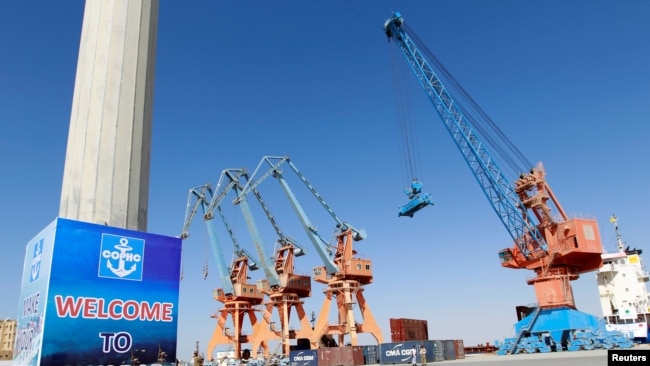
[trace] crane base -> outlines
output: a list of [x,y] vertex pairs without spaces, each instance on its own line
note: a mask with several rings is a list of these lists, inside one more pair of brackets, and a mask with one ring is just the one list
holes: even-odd
[[521,353],[539,353],[584,350],[599,348],[609,349],[614,348],[630,348],[634,343],[620,332],[605,331],[604,321],[593,315],[578,311],[567,307],[536,310],[515,324],[516,338],[507,338],[502,342],[497,342],[496,345],[499,349],[496,354],[503,355]]

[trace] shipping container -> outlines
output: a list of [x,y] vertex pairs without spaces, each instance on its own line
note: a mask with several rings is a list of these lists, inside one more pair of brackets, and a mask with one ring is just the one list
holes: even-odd
[[456,355],[456,359],[463,359],[465,358],[464,345],[464,341],[462,340],[455,340],[454,343]]
[[433,342],[428,340],[423,340],[421,341],[410,341],[402,342],[384,343],[379,345],[379,359],[381,364],[389,365],[392,364],[410,364],[412,359],[413,350],[415,350],[417,357],[417,363],[420,364],[420,355],[419,351],[421,347],[424,347],[426,351],[427,359],[429,359],[431,355],[435,355]]
[[379,363],[379,346],[377,345],[367,345],[363,346],[359,346],[363,349],[364,360],[364,364],[367,365],[373,365]]
[[295,350],[307,350],[311,349],[311,345],[310,340],[309,338],[298,338],[296,341]]
[[444,359],[447,360],[454,360],[456,359],[456,355],[455,342],[454,340],[443,340],[444,346]]
[[428,340],[428,322],[425,320],[398,318],[390,318],[391,337],[391,341],[394,342],[414,341],[421,340]]
[[349,366],[364,365],[364,351],[362,347],[356,346],[349,346],[347,347],[335,347],[321,348],[317,350],[318,354],[318,366]]
[[434,340],[432,341],[433,345],[433,356],[432,361],[436,362],[443,361],[445,360],[444,353],[444,342],[440,340]]
[[289,358],[290,366],[318,366],[318,354],[317,350],[299,350],[297,351],[290,351]]

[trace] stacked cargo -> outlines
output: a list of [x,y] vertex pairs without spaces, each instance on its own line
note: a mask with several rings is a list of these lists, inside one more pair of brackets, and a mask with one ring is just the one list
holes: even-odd
[[367,365],[373,365],[379,363],[379,346],[377,345],[368,345],[364,346],[360,346],[363,350],[364,360],[364,364]]
[[347,347],[337,347],[321,348],[317,350],[318,356],[318,366],[339,366],[343,365],[347,366],[364,365],[364,357],[363,348],[358,346],[349,346]]
[[447,360],[455,360],[456,358],[456,354],[455,341],[453,340],[443,340],[444,346],[444,359]]
[[465,357],[464,343],[463,340],[433,340],[434,348],[434,354],[433,361],[440,361],[449,360],[464,359]]
[[411,364],[414,352],[416,356],[416,364],[421,365],[428,363],[465,358],[464,345],[463,340],[419,340],[417,341],[410,341],[386,343],[375,345],[336,347],[326,347],[315,350],[291,350],[289,357],[290,366],[349,366],[372,365],[380,364],[384,365]]
[[289,358],[290,366],[318,366],[318,350],[299,350],[297,351],[290,351]]
[[456,354],[456,359],[465,359],[464,344],[463,340],[454,340],[454,346]]
[[365,365],[363,347],[355,346],[351,347],[331,347],[321,348],[317,350],[309,350],[291,351],[289,357],[290,366],[350,366]]
[[440,361],[444,361],[445,359],[445,351],[444,353],[445,347],[444,342],[440,340],[435,340],[431,341],[433,344],[433,355],[430,359],[435,362]]
[[391,337],[391,341],[396,342],[413,341],[428,340],[428,322],[425,320],[398,318],[390,318]]
[[416,355],[417,364],[421,364],[420,348],[424,348],[426,352],[427,362],[431,361],[431,355],[436,355],[433,341],[426,340],[424,341],[412,341],[388,343],[379,344],[379,355],[380,363],[384,365],[399,364],[411,364],[414,351]]

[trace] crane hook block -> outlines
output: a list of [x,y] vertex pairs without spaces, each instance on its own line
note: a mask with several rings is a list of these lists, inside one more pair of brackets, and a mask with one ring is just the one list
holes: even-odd
[[410,200],[407,203],[399,208],[398,217],[407,216],[412,218],[415,213],[425,207],[429,205],[434,205],[431,194],[427,193],[422,193],[422,183],[415,178],[411,183],[409,188],[404,189],[404,192]]

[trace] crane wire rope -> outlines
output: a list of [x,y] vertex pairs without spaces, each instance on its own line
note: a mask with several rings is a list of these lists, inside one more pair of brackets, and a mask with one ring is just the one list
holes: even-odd
[[209,230],[207,226],[211,224],[209,221],[205,221],[206,225],[204,225],[205,234],[203,242],[204,242],[204,246],[205,250],[204,259],[202,270],[202,275],[204,280],[206,280],[208,276],[209,269],[208,268],[209,246],[208,241],[209,243]]
[[[233,203],[230,208],[231,219],[228,224],[231,231],[231,235],[235,238],[239,238],[237,234],[237,227],[238,223],[237,216],[237,208]],[[230,263],[234,263],[235,259],[238,257],[241,250],[240,246],[239,239],[235,239],[238,241],[236,242],[233,241],[233,250]],[[230,269],[229,272],[230,274]]]
[[179,280],[182,281],[184,277],[184,256],[185,250],[183,250],[184,242],[185,241],[181,240],[181,264],[180,269]]
[[[425,45],[408,25],[402,23],[402,26],[418,46],[425,55],[427,59],[431,61],[443,83],[454,97],[457,99],[457,105],[468,119],[473,122],[470,124],[477,130],[483,141],[487,141],[487,145],[501,157],[510,170],[509,174],[514,177],[531,169],[533,165],[496,124],[489,116],[475,101],[450,73],[447,69]],[[469,108],[464,108],[461,106],[469,106]]]
[[402,186],[408,186],[413,179],[420,179],[422,170],[419,157],[420,153],[416,121],[413,104],[412,89],[408,85],[404,85],[411,79],[406,76],[408,71],[405,67],[403,63],[397,61],[400,56],[396,49],[388,44],[391,62],[392,75],[395,94],[396,112],[396,124],[398,139],[398,147],[400,159],[400,164],[402,180]]

